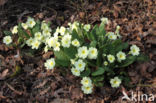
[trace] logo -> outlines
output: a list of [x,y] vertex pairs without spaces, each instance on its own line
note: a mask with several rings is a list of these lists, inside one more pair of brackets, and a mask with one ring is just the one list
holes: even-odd
[[135,101],[133,102],[144,101],[152,101],[150,102],[154,101],[155,98],[153,94],[141,94],[140,92],[134,93],[132,90],[130,98],[124,90],[122,93],[124,96],[123,95],[122,100]]

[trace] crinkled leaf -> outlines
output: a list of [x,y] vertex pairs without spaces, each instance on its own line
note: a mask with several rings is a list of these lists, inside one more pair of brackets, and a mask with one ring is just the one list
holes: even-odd
[[99,87],[103,87],[104,85],[104,83],[102,82],[98,82],[94,83],[95,85],[95,86]]
[[63,66],[68,66],[70,63],[70,58],[64,51],[60,50],[61,51],[55,51],[54,54],[56,58],[56,63],[57,63]]
[[15,71],[9,76],[14,77],[16,76],[22,72],[22,70],[20,66],[16,65],[15,67]]
[[113,40],[112,45],[115,45],[116,46],[121,44],[122,42],[122,40],[120,39],[118,39],[114,41]]
[[96,71],[92,73],[92,76],[96,76],[104,74],[105,70],[105,68],[101,67],[99,67]]
[[90,46],[91,47],[96,47],[97,43],[96,41],[91,41]]
[[143,55],[145,54],[139,54],[141,55],[137,56],[136,60],[139,62],[144,62],[149,61],[149,56]]
[[128,56],[125,61],[124,61],[121,63],[120,63],[119,67],[126,67],[133,63],[134,61],[135,63],[136,57],[134,56]]
[[19,23],[18,27],[18,31],[19,37],[24,38],[26,37],[27,38],[31,37],[26,33],[28,32],[24,31],[21,25],[21,23]]
[[86,77],[90,75],[91,71],[89,68],[85,68],[87,69],[83,72],[82,72],[80,76],[82,77]]
[[70,58],[64,51],[60,50],[61,51],[55,51],[54,53],[57,59],[61,60],[65,60],[66,61],[70,60]]
[[97,66],[101,66],[102,62],[102,58],[103,50],[101,48],[98,52],[98,54],[96,64]]
[[98,77],[94,77],[93,80],[99,82],[99,81],[103,81],[104,80],[104,76],[96,76]]
[[26,43],[24,41],[21,46],[20,44],[21,49],[22,48],[24,47]]
[[121,39],[116,39],[118,40],[115,40],[112,44],[115,49],[116,52],[118,52],[128,48],[128,46],[129,46],[127,42],[125,43],[123,43]]
[[116,52],[118,52],[128,48],[129,44],[128,46],[128,43],[121,43],[120,45],[116,46]]
[[128,76],[128,75],[124,76],[119,76],[119,77],[122,81],[124,85],[128,87],[132,87],[130,83],[131,80],[130,79]]
[[36,32],[40,32],[40,21],[38,19],[36,23],[37,24],[33,27],[32,31],[34,35]]
[[12,32],[8,31],[4,31],[4,33],[7,37],[8,36],[12,35]]
[[77,52],[77,49],[74,47],[70,46],[69,48],[65,48],[63,49],[65,54],[71,59],[74,59]]
[[110,44],[107,44],[103,46],[103,53],[108,54],[115,55],[116,47],[114,45]]
[[70,65],[70,61],[65,60],[61,60],[56,58],[55,60],[56,64],[56,66],[61,66],[66,67]]
[[106,33],[105,28],[105,24],[103,23],[101,23],[99,27],[99,31],[100,35],[105,35]]
[[74,29],[71,35],[72,35],[72,38],[73,40],[76,39],[80,41],[81,44],[82,40],[78,34],[75,29]]
[[97,38],[97,34],[96,34],[98,30],[98,25],[95,25],[89,35],[91,39],[91,40],[95,40],[96,42]]

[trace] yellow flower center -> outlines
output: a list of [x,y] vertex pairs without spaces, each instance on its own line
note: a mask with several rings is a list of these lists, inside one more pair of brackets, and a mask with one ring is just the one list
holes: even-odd
[[93,50],[90,52],[93,54],[96,52]]
[[66,39],[65,44],[68,44],[68,40],[67,41]]
[[30,25],[31,24],[34,22],[30,21]]
[[39,44],[37,43],[35,43],[36,48]]
[[136,52],[135,48],[134,50],[133,48],[133,52]]
[[87,80],[85,80],[85,84],[88,84],[90,82]]
[[53,62],[51,62],[50,64],[52,67],[53,63]]
[[5,41],[9,42],[11,40],[8,39]]
[[51,41],[51,45],[52,44],[55,42]]
[[30,44],[31,43],[34,41],[30,40]]
[[48,29],[47,31],[46,29],[45,33],[49,33]]
[[76,40],[74,44],[77,45],[78,43]]
[[84,51],[83,49],[82,54],[85,54],[85,50]]
[[82,66],[82,64],[77,65],[81,68]]
[[38,39],[40,36],[41,35],[37,35]]
[[57,42],[56,47],[59,47],[59,44]]
[[108,59],[113,60],[113,58],[111,57]]
[[116,84],[119,82],[115,80],[113,83]]
[[86,87],[86,90],[90,90],[90,87]]
[[118,56],[121,58],[123,58],[123,55]]
[[75,68],[75,72],[78,72],[77,68],[76,70]]

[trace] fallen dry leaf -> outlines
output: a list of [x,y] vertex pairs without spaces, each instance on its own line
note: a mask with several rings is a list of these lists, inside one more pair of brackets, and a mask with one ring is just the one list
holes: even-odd
[[42,91],[41,90],[39,94],[42,95],[43,95],[49,91],[51,87],[48,87]]
[[4,80],[8,74],[8,71],[10,70],[6,69],[1,73],[0,74],[0,80]]
[[6,84],[15,94],[22,95],[24,93],[21,91],[15,90],[13,86],[12,86],[7,83]]
[[1,93],[0,91],[0,101],[1,99],[5,99],[8,98],[4,96],[2,91]]
[[48,51],[50,52],[45,52],[47,53],[43,54],[43,59],[45,59],[45,60],[49,58],[50,58],[50,56],[54,53],[52,51]]
[[79,12],[79,15],[81,19],[83,19],[85,15],[85,13],[83,12]]
[[139,65],[140,70],[140,74],[145,77],[148,78],[152,77],[151,76],[150,72],[149,74],[147,70],[149,68],[150,64],[148,63],[144,63]]
[[75,103],[69,99],[65,99],[57,98],[55,99],[51,102],[49,103]]
[[59,98],[60,97],[59,93],[68,93],[68,91],[66,91],[62,88],[59,89],[53,92],[55,93],[53,94],[54,96],[55,97]]
[[40,88],[44,86],[48,81],[49,80],[45,80],[38,85],[33,88]]
[[153,37],[149,37],[146,42],[147,43],[153,44],[156,45],[156,36],[151,36]]
[[9,0],[0,0],[0,6],[2,6]]
[[83,98],[83,94],[81,90],[79,89],[81,88],[73,88],[71,91],[71,99],[75,100],[73,99],[79,99]]

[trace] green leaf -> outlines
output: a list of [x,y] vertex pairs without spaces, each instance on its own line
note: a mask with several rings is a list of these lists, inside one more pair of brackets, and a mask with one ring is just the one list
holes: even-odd
[[17,41],[20,45],[23,41],[23,38],[19,37]]
[[136,58],[138,62],[145,62],[151,60],[148,58],[150,57],[143,54],[139,54],[141,55],[137,56],[137,58]]
[[124,61],[121,63],[120,63],[119,67],[126,67],[133,63],[136,59],[136,57],[134,56],[128,56],[125,61]]
[[55,55],[57,59],[61,60],[65,60],[66,61],[70,60],[70,58],[64,51],[60,50],[61,51],[54,51],[54,55]]
[[31,37],[34,37],[34,34],[31,28],[28,28],[29,31],[31,35]]
[[81,37],[83,37],[83,34],[81,29],[80,28],[79,26],[77,29],[78,36],[79,35]]
[[129,44],[128,46],[128,43],[121,43],[120,45],[116,46],[116,52],[118,52],[128,48]]
[[33,34],[37,33],[35,32],[40,32],[40,24],[41,24],[39,20],[37,20],[36,24],[32,30]]
[[104,83],[102,82],[98,82],[94,83],[95,85],[95,86],[99,87],[103,87],[104,85]]
[[70,63],[70,58],[64,51],[60,50],[61,51],[55,51],[54,54],[55,55],[57,64],[59,64],[63,66],[68,66]]
[[80,42],[81,45],[84,41],[85,40],[81,38],[79,34],[78,36],[78,34],[75,29],[74,29],[71,35],[72,35],[72,38],[73,40],[76,39]]
[[87,39],[91,41],[92,39],[90,35],[90,32],[83,31],[84,36],[85,35]]
[[123,42],[119,39],[116,40],[111,43],[106,44],[102,46],[103,49],[103,53],[108,54],[116,55],[117,52],[118,54],[118,52],[128,48],[128,43],[121,43]]
[[88,60],[84,61],[87,62],[88,65],[93,67],[97,67],[97,64],[96,66],[95,61]]
[[[49,20],[47,24],[48,24],[48,26],[49,28],[51,24],[52,24]],[[39,22],[38,20],[37,22]]]
[[119,77],[122,81],[125,86],[130,87],[131,87],[130,81],[131,81],[129,77],[127,76],[129,75],[124,75],[126,76],[119,76]]
[[101,48],[98,53],[96,64],[97,66],[101,66],[102,62],[102,60],[103,50]]
[[18,75],[22,72],[22,70],[20,66],[16,65],[15,67],[15,71],[10,75],[10,77],[14,77]]
[[[56,60],[59,62],[63,62],[58,64],[61,64],[63,66],[68,66],[70,63],[70,59],[74,59],[75,57],[76,52],[77,54],[77,49],[74,47],[72,46],[68,48],[61,48],[61,50],[59,51],[54,51],[54,56],[55,54]],[[66,63],[63,63],[64,62]]]
[[69,48],[65,48],[63,49],[65,54],[71,59],[74,59],[77,52],[77,49],[75,47],[71,46]]
[[12,35],[12,32],[8,31],[4,31],[4,33],[7,37],[8,36]]
[[116,46],[121,44],[122,42],[122,40],[120,39],[118,39],[114,41],[113,40],[112,45],[115,45]]
[[92,73],[92,76],[96,76],[104,74],[105,70],[104,68],[100,67],[96,70],[96,71]]
[[89,68],[85,68],[87,69],[85,71],[81,73],[80,77],[86,77],[90,75],[91,71]]
[[97,43],[96,41],[91,41],[90,46],[91,47],[96,47]]
[[103,49],[103,53],[108,54],[115,55],[116,53],[115,54],[115,49],[116,47],[110,43],[111,44],[107,44],[102,47]]
[[116,53],[123,50],[128,48],[128,46],[129,46],[127,42],[125,43],[123,43],[121,39],[116,39],[118,40],[115,40],[112,44],[115,49],[115,51]]
[[61,60],[56,58],[55,60],[56,64],[56,68],[57,66],[61,66],[66,67],[70,65],[70,61],[65,60]]
[[35,50],[33,49],[24,49],[21,51],[21,55],[24,56],[30,57],[34,57],[35,53]]
[[103,23],[101,23],[99,27],[99,32],[100,34],[98,35],[105,35],[106,33],[105,28],[105,24]]
[[94,78],[93,79],[93,80],[99,82],[104,80],[104,76],[98,76]]
[[18,26],[18,33],[19,37],[23,38],[23,40],[26,36],[26,38],[30,38],[30,37],[27,33],[27,32],[22,29],[21,23],[19,23]]
[[89,35],[91,39],[91,40],[95,40],[96,42],[97,38],[97,34],[96,34],[98,30],[98,25],[95,25]]
[[26,43],[25,42],[19,47],[23,48],[24,47]]

